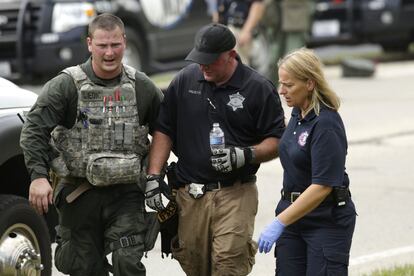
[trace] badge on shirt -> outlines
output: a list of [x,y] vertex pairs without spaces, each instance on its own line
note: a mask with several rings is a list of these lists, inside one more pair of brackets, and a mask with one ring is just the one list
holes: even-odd
[[309,133],[306,131],[305,131],[301,133],[298,138],[298,144],[303,147],[304,146],[306,145],[307,137],[308,139]]
[[238,91],[237,93],[230,95],[229,94],[230,101],[226,104],[231,107],[232,107],[233,111],[235,111],[239,108],[243,109],[243,102],[245,99]]

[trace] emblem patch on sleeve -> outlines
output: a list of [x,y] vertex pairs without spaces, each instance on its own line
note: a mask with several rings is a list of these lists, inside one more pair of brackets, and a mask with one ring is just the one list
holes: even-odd
[[243,107],[243,103],[245,99],[238,91],[237,93],[230,95],[229,94],[230,101],[226,104],[229,106],[235,111],[239,108],[242,109]]

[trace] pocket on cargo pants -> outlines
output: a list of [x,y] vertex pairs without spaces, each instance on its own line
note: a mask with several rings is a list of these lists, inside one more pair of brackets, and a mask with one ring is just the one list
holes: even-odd
[[248,243],[248,254],[249,254],[248,258],[249,262],[248,264],[249,266],[247,270],[249,274],[250,273],[255,263],[255,256],[257,252],[258,248],[258,244],[253,240],[250,240]]
[[57,248],[56,247],[54,259],[56,268],[61,272],[65,274],[70,274],[73,269],[74,265],[75,257],[71,242],[71,231],[69,228],[59,225],[56,228],[57,237],[56,235]]
[[145,222],[147,227],[144,242],[144,251],[148,251],[152,250],[154,246],[158,236],[158,234],[160,230],[160,226],[159,222],[157,218],[157,213],[155,212],[147,212],[145,213],[144,214]]
[[323,248],[323,254],[325,258],[326,262],[326,270],[325,275],[330,276],[344,276],[348,275],[349,255],[347,252],[343,252],[336,250],[335,250],[328,248]]

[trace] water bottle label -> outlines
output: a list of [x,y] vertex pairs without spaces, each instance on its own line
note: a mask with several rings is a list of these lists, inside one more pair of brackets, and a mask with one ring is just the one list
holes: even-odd
[[210,137],[210,144],[213,145],[219,145],[224,144],[224,137]]

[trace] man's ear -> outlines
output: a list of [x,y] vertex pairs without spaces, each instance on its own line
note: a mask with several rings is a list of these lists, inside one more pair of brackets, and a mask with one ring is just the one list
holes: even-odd
[[88,50],[91,54],[92,51],[92,45],[91,47],[92,42],[92,38],[88,36],[87,38],[87,42]]
[[314,90],[315,86],[315,81],[310,79],[308,81],[307,79],[306,86],[308,91],[310,91]]

